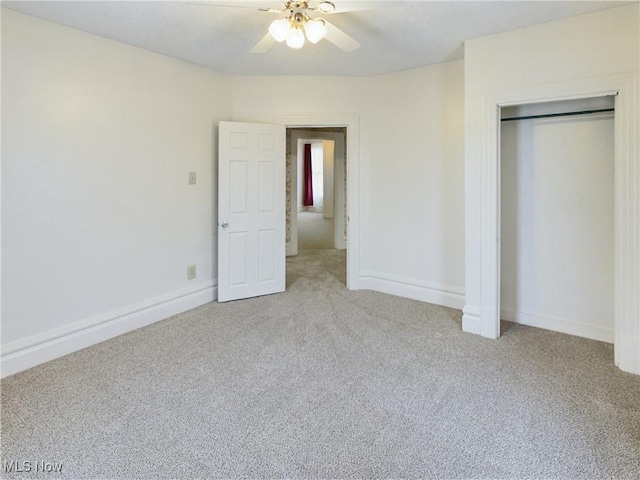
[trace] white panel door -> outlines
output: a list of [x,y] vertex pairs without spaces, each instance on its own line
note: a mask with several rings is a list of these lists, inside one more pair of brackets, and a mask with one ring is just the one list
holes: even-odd
[[285,288],[285,127],[280,125],[241,123],[235,122],[219,122],[218,215],[218,301],[220,302],[282,292]]

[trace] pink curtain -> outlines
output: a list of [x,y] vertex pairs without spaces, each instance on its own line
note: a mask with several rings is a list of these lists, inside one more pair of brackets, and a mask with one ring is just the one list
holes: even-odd
[[313,196],[312,173],[311,148],[311,144],[304,144],[304,176],[303,180],[304,184],[303,195],[303,206],[313,206]]

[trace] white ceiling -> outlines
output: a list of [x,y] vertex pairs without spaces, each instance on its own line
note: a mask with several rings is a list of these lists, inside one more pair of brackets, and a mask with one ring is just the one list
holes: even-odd
[[275,75],[372,75],[397,71],[463,58],[463,44],[464,40],[618,6],[634,2],[612,1],[366,1],[333,0],[339,10],[356,10],[328,15],[327,19],[361,43],[363,47],[351,53],[345,53],[324,39],[314,46],[307,42],[301,50],[293,50],[282,44],[276,44],[266,53],[257,54],[249,52],[265,34],[270,24],[279,14],[258,11],[258,7],[283,8],[283,2],[270,0],[228,1],[183,0],[185,1],[3,1],[2,6],[64,25],[184,60],[230,74]]

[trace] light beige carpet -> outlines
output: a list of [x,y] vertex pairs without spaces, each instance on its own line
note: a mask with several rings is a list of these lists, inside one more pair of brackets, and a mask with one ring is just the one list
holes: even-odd
[[322,213],[310,212],[298,212],[298,250],[325,249],[334,249],[334,219],[324,219]]
[[62,474],[4,473],[3,478],[388,478],[637,479],[640,471],[640,377],[623,373],[614,367],[612,345],[513,324],[498,341],[460,332],[460,311],[368,291],[348,291],[344,286],[344,252],[317,250],[288,259],[287,293],[223,304],[212,303],[2,380],[2,462],[62,462]]

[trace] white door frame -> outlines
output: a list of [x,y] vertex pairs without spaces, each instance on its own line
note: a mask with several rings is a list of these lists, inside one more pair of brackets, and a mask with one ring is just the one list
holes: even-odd
[[[481,226],[480,327],[480,335],[497,339],[500,333],[500,111],[502,107],[532,103],[615,95],[614,131],[614,203],[615,207],[614,236],[614,362],[622,370],[640,375],[640,171],[638,74],[619,75],[534,87],[524,87],[484,96],[483,130],[484,147],[481,152],[482,165]],[[466,306],[464,310],[473,311],[473,306]]]
[[279,115],[274,118],[275,123],[284,125],[288,128],[321,127],[346,127],[346,141],[347,145],[346,158],[347,184],[347,289],[358,289],[360,244],[359,243],[359,118],[355,115]]

